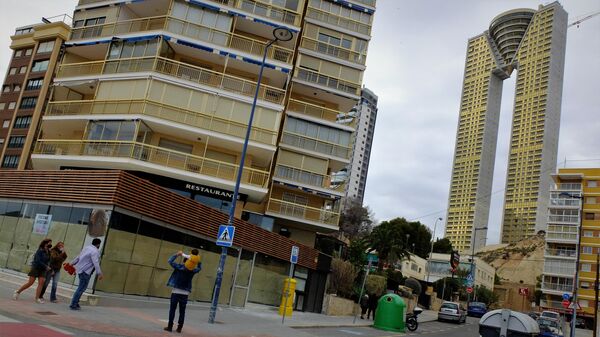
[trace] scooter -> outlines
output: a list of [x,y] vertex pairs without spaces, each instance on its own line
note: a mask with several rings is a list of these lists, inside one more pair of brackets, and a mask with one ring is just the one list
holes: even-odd
[[406,327],[407,327],[409,331],[413,331],[417,330],[418,326],[418,323],[417,316],[423,312],[423,309],[416,307],[413,311],[412,313],[408,313],[406,316]]

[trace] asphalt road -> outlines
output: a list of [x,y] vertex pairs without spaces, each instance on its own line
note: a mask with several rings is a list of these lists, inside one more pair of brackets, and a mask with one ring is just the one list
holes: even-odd
[[348,327],[326,328],[303,328],[301,330],[317,337],[347,337],[352,336],[375,337],[415,336],[422,336],[433,337],[437,336],[444,337],[478,337],[478,318],[468,318],[467,324],[459,324],[444,322],[437,322],[437,321],[421,323],[416,331],[412,332],[408,332],[405,334],[379,330],[371,327]]

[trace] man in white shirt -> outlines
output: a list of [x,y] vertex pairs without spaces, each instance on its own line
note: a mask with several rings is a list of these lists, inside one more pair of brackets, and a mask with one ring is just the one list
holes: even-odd
[[98,280],[102,280],[103,276],[99,262],[99,248],[101,243],[100,239],[96,238],[92,240],[92,244],[84,247],[80,253],[71,263],[75,268],[77,272],[79,280],[79,285],[73,296],[70,306],[70,310],[80,310],[79,301],[83,293],[87,288],[93,272],[96,271],[98,275]]

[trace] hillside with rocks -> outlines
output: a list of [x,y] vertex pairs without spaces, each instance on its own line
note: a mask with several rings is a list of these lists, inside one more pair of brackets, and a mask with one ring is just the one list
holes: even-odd
[[542,274],[544,262],[545,239],[543,233],[520,241],[513,244],[496,245],[492,247],[487,247],[476,253],[478,257],[496,268],[496,274],[500,277],[501,281],[505,281],[535,285],[537,277]]

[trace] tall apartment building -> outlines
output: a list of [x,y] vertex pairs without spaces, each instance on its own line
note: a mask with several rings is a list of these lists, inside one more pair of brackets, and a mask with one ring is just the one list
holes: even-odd
[[346,169],[346,174],[342,176],[346,182],[346,198],[355,198],[362,204],[364,197],[373,139],[378,109],[377,108],[378,97],[372,91],[367,88],[363,88],[361,92],[361,98],[358,104],[351,109],[350,113],[340,118],[342,122],[345,120],[352,120],[355,124],[356,129],[354,142],[350,165]]
[[269,48],[243,173],[236,216],[310,246],[314,245],[316,232],[337,231],[343,185],[332,184],[331,174],[350,164],[354,126],[336,123],[337,115],[352,108],[359,99],[374,9],[374,0],[346,1],[310,0],[263,1],[243,0],[209,1],[158,0],[136,1],[103,1],[81,0],[73,16],[73,29],[55,79],[53,93],[41,125],[41,134],[32,156],[33,169],[123,169],[226,213],[229,208],[262,54],[276,27],[284,27],[294,32],[292,41],[277,41]]
[[457,250],[470,250],[473,243],[477,249],[485,244],[486,230],[477,231],[475,243],[472,236],[475,228],[486,228],[488,222],[501,100],[502,82],[516,69],[517,75],[502,225],[502,243],[513,243],[546,227],[548,191],[552,181],[547,173],[555,171],[558,142],[567,24],[567,14],[557,1],[536,9],[514,9],[501,14],[493,19],[488,30],[468,40],[461,102],[452,174],[445,236],[450,239]]
[[61,45],[69,36],[70,27],[62,21],[52,22],[47,22],[20,27],[15,30],[10,47],[13,53],[0,95],[0,123],[2,123],[0,130],[0,169],[21,169],[30,168],[29,159],[35,140],[38,125],[46,104],[48,96],[48,92],[60,54]]
[[557,174],[551,175],[556,185],[550,190],[549,197],[544,268],[541,288],[543,295],[540,305],[544,308],[565,312],[562,302],[565,292],[572,296],[577,259],[578,242],[580,242],[579,249],[579,278],[577,288],[579,307],[578,316],[583,316],[589,326],[593,323],[594,308],[598,305],[594,289],[595,275],[597,270],[596,257],[600,252],[600,182],[600,169],[596,168],[568,169],[559,169]]

